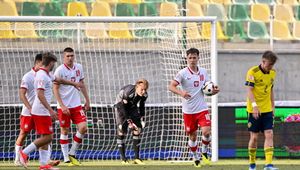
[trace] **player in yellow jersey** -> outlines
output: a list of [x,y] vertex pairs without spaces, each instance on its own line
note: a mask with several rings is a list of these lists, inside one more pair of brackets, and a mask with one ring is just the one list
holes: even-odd
[[249,170],[256,170],[256,162],[255,164],[257,147],[258,133],[263,132],[265,137],[264,144],[265,158],[266,160],[264,170],[278,170],[278,168],[275,168],[272,163],[273,153],[273,122],[274,110],[275,106],[274,103],[274,99],[273,86],[276,75],[276,73],[273,67],[276,62],[277,58],[276,54],[271,51],[267,51],[262,55],[262,59],[260,65],[254,66],[248,70],[246,78],[247,94],[247,101],[248,123],[248,130],[250,133],[250,138],[248,147],[249,157]]

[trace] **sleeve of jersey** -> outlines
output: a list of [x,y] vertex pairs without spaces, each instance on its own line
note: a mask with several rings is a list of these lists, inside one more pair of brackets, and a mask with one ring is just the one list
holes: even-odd
[[28,89],[28,80],[27,82],[26,77],[23,77],[21,81],[21,83],[20,88],[27,89]]
[[248,86],[254,87],[255,83],[254,75],[252,70],[249,70],[247,73],[245,85]]
[[83,80],[85,78],[84,75],[83,68],[81,64],[79,68],[80,68],[80,80]]
[[176,81],[179,85],[181,83],[182,79],[182,77],[181,72],[178,72],[174,79],[174,81]]
[[210,74],[208,74],[206,69],[202,69],[204,70],[205,82],[211,81],[211,79],[209,75]]
[[[60,67],[59,67],[55,70],[54,75],[54,80],[53,81],[57,78],[62,78],[63,77],[60,72]],[[54,81],[54,83],[55,83],[55,82]],[[58,83],[57,82],[57,84],[58,84]]]
[[44,78],[42,76],[38,75],[35,80],[36,82],[36,88],[39,90],[45,90],[45,83],[46,83]]
[[125,104],[123,100],[127,100],[125,99],[124,90],[121,90],[118,95],[117,97],[115,106],[118,110],[118,111],[121,115],[125,115],[126,117],[127,119],[128,117],[128,116],[125,109]]
[[147,99],[147,97],[143,97],[141,101],[140,100],[139,109],[141,117],[145,116],[145,102]]

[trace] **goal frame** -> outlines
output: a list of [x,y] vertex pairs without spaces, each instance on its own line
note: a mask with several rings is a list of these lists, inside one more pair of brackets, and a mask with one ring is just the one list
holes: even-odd
[[[74,22],[78,23],[93,22],[102,22],[106,23],[111,22],[129,22],[129,23],[133,22],[137,23],[144,22],[211,22],[211,35],[210,39],[211,43],[210,51],[211,57],[211,78],[214,83],[218,85],[218,79],[217,74],[218,72],[217,67],[218,63],[217,54],[217,40],[216,25],[217,21],[216,17],[211,16],[203,17],[92,17],[94,16],[88,17],[82,17],[84,16],[77,17],[55,16],[0,16],[0,22]],[[218,95],[213,95],[211,99],[212,137],[212,141],[211,145],[212,149],[212,161],[217,161],[218,159],[218,99]]]

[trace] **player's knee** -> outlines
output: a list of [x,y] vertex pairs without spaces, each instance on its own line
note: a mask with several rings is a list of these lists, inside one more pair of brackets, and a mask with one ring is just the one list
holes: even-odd
[[61,134],[66,135],[68,135],[69,131],[69,128],[61,128]]
[[266,139],[270,139],[273,138],[273,131],[272,130],[268,130],[264,132],[265,136]]
[[79,132],[82,134],[85,134],[87,131],[87,127],[85,126],[83,126],[79,128]]
[[141,132],[140,128],[137,129],[139,130],[133,130],[133,135],[135,136],[139,136]]

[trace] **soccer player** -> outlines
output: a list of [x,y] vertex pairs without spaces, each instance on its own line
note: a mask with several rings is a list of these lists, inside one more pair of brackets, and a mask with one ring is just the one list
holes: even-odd
[[[77,83],[81,83],[82,85],[80,91],[74,87],[67,85],[58,84],[54,83],[53,91],[58,103],[58,112],[60,125],[61,129],[60,140],[61,147],[64,159],[64,162],[69,164],[69,166],[79,166],[80,163],[75,156],[75,153],[81,143],[84,136],[87,131],[87,122],[85,112],[90,109],[90,102],[87,90],[84,84],[84,74],[83,69],[81,64],[75,62],[75,56],[74,51],[71,47],[64,48],[63,57],[63,64],[58,67],[55,72],[55,77],[63,78]],[[77,125],[77,131],[73,138],[72,146],[69,151],[69,144],[68,137],[71,121]],[[83,109],[81,105],[80,92],[81,91],[85,99],[85,104]]]
[[[199,50],[195,48],[190,48],[186,53],[187,66],[178,72],[174,79],[170,81],[169,90],[172,92],[184,98],[182,106],[184,122],[186,132],[189,136],[188,144],[193,155],[194,159],[194,166],[201,167],[200,158],[197,152],[198,145],[197,138],[197,130],[199,125],[201,127],[202,135],[202,146],[201,150],[202,154],[202,159],[205,164],[211,164],[207,154],[208,149],[211,139],[211,122],[207,104],[204,99],[204,95],[202,91],[202,87],[206,81],[210,81],[209,77],[206,70],[204,68],[198,67],[199,54]],[[216,86],[214,86],[212,95],[219,93],[219,88]],[[180,84],[181,89],[177,88]]]
[[247,72],[246,81],[245,85],[247,86],[247,101],[248,123],[248,130],[250,133],[250,138],[248,147],[249,159],[249,170],[256,170],[256,155],[258,135],[259,132],[263,132],[265,137],[264,145],[265,157],[266,161],[264,170],[274,170],[279,169],[274,167],[272,163],[273,153],[273,117],[275,105],[274,104],[274,99],[273,86],[276,74],[275,70],[272,69],[277,60],[277,56],[271,51],[267,51],[262,55],[262,59],[260,65],[251,67]]
[[[122,161],[121,164],[129,164],[125,154],[126,151],[125,140],[128,128],[131,130],[133,139],[133,147],[135,155],[134,164],[145,164],[141,160],[139,156],[140,144],[141,140],[140,136],[142,131],[142,129],[145,125],[143,118],[145,115],[145,102],[148,96],[147,91],[149,82],[145,79],[140,79],[136,81],[135,85],[130,84],[122,87],[118,95],[117,94],[116,102],[114,106],[115,108],[115,112],[117,127],[117,142]],[[137,107],[139,103],[139,108]]]
[[[15,156],[16,154],[15,161],[15,165],[20,165],[19,159],[20,155],[19,153],[26,137],[31,130],[34,129],[34,123],[32,118],[31,117],[31,110],[33,102],[35,97],[34,86],[34,78],[36,73],[42,65],[42,54],[37,54],[34,61],[34,67],[28,72],[23,76],[19,92],[20,98],[21,99],[23,103],[22,110],[20,118],[20,132],[18,137],[16,141],[15,150]],[[58,165],[60,161],[54,160],[47,163],[49,164],[53,166],[54,166]],[[49,156],[51,155],[50,147],[48,148]]]
[[57,115],[55,111],[51,108],[50,104],[52,96],[52,81],[56,81],[60,83],[65,83],[73,85],[80,87],[80,85],[70,81],[66,81],[62,79],[56,78],[49,73],[52,71],[57,60],[56,56],[50,53],[43,53],[42,56],[42,66],[36,74],[34,81],[34,87],[36,95],[32,106],[31,113],[37,134],[41,136],[35,140],[23,150],[20,150],[20,160],[21,165],[27,168],[28,158],[29,153],[39,148],[41,150],[39,159],[41,164],[39,168],[41,170],[56,170],[59,168],[54,168],[50,165],[46,163],[50,160],[49,159],[48,146],[51,142],[53,138],[53,131],[52,122],[51,118],[56,119]]

